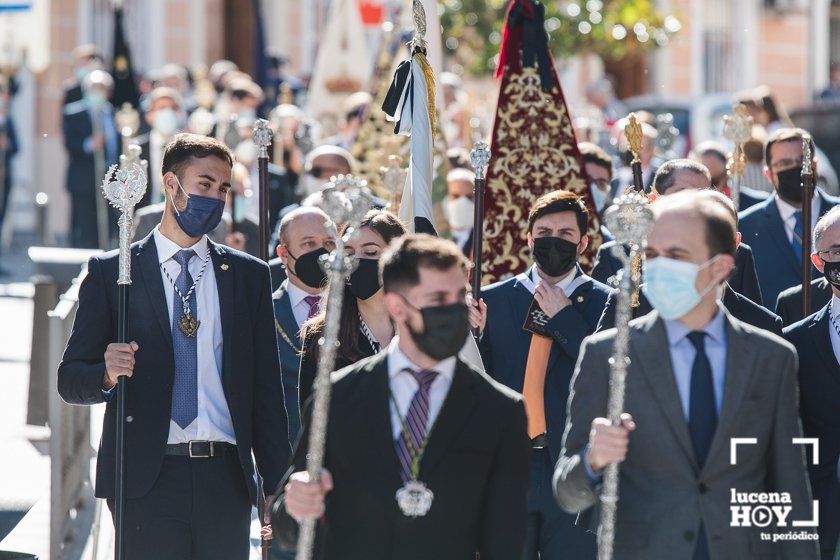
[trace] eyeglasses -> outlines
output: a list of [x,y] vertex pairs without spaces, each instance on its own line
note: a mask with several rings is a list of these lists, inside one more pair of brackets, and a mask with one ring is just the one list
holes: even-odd
[[825,262],[840,262],[840,247],[832,248],[828,250],[824,251],[816,251],[816,254]]
[[773,162],[770,167],[776,172],[785,170],[796,167],[802,167],[803,159],[801,158],[793,159],[789,158],[785,158]]

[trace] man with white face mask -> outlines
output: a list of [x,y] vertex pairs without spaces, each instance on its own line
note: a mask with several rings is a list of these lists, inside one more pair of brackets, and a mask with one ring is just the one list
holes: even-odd
[[[736,220],[721,204],[702,192],[686,191],[663,197],[652,204],[656,223],[648,239],[644,293],[656,311],[630,323],[627,382],[621,425],[614,425],[605,417],[609,395],[610,361],[617,332],[614,328],[585,339],[573,379],[562,452],[554,476],[555,494],[562,508],[570,512],[587,510],[599,502],[603,471],[609,463],[621,463],[614,557],[679,560],[729,558],[817,559],[817,548],[813,540],[764,540],[758,527],[733,521],[733,494],[786,493],[789,510],[786,522],[773,526],[784,532],[794,520],[812,520],[812,503],[802,447],[792,441],[803,436],[797,407],[796,352],[784,339],[733,318],[719,302],[720,289],[733,267],[736,244]],[[750,443],[738,446],[736,459],[731,459],[733,438],[751,438]],[[600,518],[596,510],[590,519],[595,526]]]
[[456,168],[449,172],[447,176],[447,186],[448,194],[442,202],[443,213],[449,225],[451,238],[466,256],[470,256],[472,249],[472,239],[474,220],[474,188],[475,174],[468,169]]
[[156,87],[150,94],[150,109],[144,116],[145,122],[150,128],[148,133],[140,136],[137,140],[141,147],[141,157],[149,163],[149,187],[138,208],[151,204],[156,204],[163,201],[162,177],[160,172],[164,149],[176,133],[184,129],[186,117],[183,107],[183,99],[177,91],[168,87]]

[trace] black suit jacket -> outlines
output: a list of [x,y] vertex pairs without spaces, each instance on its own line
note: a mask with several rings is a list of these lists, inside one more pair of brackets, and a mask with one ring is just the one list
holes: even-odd
[[[65,106],[62,118],[62,128],[65,148],[68,154],[68,165],[66,179],[66,187],[72,197],[82,195],[86,196],[101,195],[97,188],[103,178],[96,176],[95,161],[94,154],[85,151],[85,142],[93,135],[93,125],[87,104],[83,101],[77,101]],[[101,126],[113,128],[112,143],[105,148],[106,159],[104,172],[112,165],[116,163],[121,149],[119,135],[113,120],[104,120]],[[104,136],[107,142],[108,136]]]
[[830,330],[832,326],[827,305],[815,314],[786,328],[784,337],[795,346],[799,357],[799,409],[805,437],[819,438],[819,465],[812,465],[810,450],[806,453],[813,498],[819,501],[819,526],[820,544],[824,558],[830,558],[840,535],[840,483],[838,479],[838,462],[840,451],[840,368],[831,343]]
[[[762,305],[762,297],[753,257],[752,249],[744,243],[740,243],[737,249],[735,260],[735,265],[729,277],[728,282],[732,289],[756,303]],[[613,255],[611,248],[616,245],[614,240],[602,244],[598,249],[591,277],[610,286],[609,279],[615,276],[622,267],[620,259]]]
[[[722,304],[732,316],[743,322],[781,336],[783,327],[782,320],[776,315],[730,288],[724,290]],[[617,301],[617,292],[613,291],[609,297],[597,327],[597,333],[615,327],[615,321]],[[650,313],[653,309],[643,292],[639,292],[639,306],[632,309],[632,318],[641,317]]]
[[[775,310],[776,314],[780,316],[785,326],[788,326],[803,319],[802,302],[802,289],[801,285],[796,285],[781,292],[778,297]],[[831,298],[832,292],[829,284],[824,277],[819,277],[811,281],[810,302],[810,313],[815,313],[827,305]]]
[[[273,488],[282,476],[289,459],[288,429],[274,327],[268,270],[264,263],[241,252],[209,242],[211,258],[218,287],[223,338],[222,382],[232,421],[244,477],[252,499],[256,499],[252,450],[267,488]],[[133,377],[127,381],[126,413],[132,420],[126,424],[127,463],[126,496],[131,499],[145,495],[156,480],[162,464],[170,426],[174,362],[170,321],[154,238],[152,234],[131,246],[132,276],[129,311],[129,338],[139,344]],[[58,370],[58,392],[68,404],[86,405],[103,402],[102,383],[105,372],[104,355],[107,345],[116,340],[118,255],[114,251],[90,258],[87,274],[79,291],[79,305],[72,332]],[[116,400],[112,398],[107,405],[97,462],[96,497],[109,498],[114,496]]]
[[[325,518],[319,525],[321,558],[349,560],[467,560],[479,553],[482,560],[512,560],[521,558],[525,538],[529,446],[522,398],[458,359],[451,387],[437,419],[421,464],[419,477],[435,495],[428,515],[413,519],[401,514],[394,495],[402,485],[392,432],[386,351],[333,374],[325,465],[334,478],[334,489],[327,497]],[[273,509],[274,535],[288,548],[296,544],[298,524],[286,514],[282,492]],[[293,471],[305,470],[309,427],[305,420],[303,437],[295,452]]]

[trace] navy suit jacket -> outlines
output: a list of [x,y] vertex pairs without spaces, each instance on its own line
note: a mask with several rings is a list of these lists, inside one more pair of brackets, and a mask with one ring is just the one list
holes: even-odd
[[[802,308],[802,286],[800,284],[782,291],[779,295],[776,304],[775,312],[782,320],[785,326],[789,326],[805,318]],[[811,281],[809,309],[808,315],[815,313],[828,304],[832,296],[832,291],[830,285],[823,275]]]
[[300,430],[300,409],[298,404],[299,376],[302,341],[300,337],[300,330],[294,316],[288,291],[288,279],[285,279],[277,290],[272,295],[274,314],[276,321],[274,326],[277,332],[277,338],[279,357],[281,368],[286,408],[288,412],[290,441],[293,445]]
[[[788,239],[777,205],[775,196],[771,196],[765,201],[739,214],[739,227],[743,241],[752,247],[763,301],[766,307],[774,306],[780,292],[801,282],[801,266]],[[840,199],[827,195],[818,188],[815,192],[820,202],[818,215],[823,216],[830,208],[840,203]],[[816,269],[812,267],[812,277],[817,275]]]
[[[563,309],[548,322],[547,329],[552,334],[553,343],[545,383],[545,408],[549,451],[553,464],[560,455],[571,379],[583,339],[594,332],[610,291],[606,285],[593,279],[582,284],[568,296],[572,303]],[[483,288],[481,294],[488,308],[487,325],[479,344],[482,358],[487,374],[497,381],[520,393],[523,389],[526,365],[532,335],[522,328],[534,295],[516,277]],[[530,274],[531,268],[525,273]]]
[[[287,422],[270,300],[268,267],[262,261],[228,247],[209,242],[210,253],[218,288],[223,339],[222,378],[224,392],[230,413],[245,482],[254,502],[256,497],[252,451],[267,488],[274,488],[284,474],[290,458]],[[154,237],[150,235],[131,246],[132,281],[129,306],[129,338],[139,344],[133,376],[127,381],[126,414],[132,420],[126,424],[126,498],[142,497],[151,489],[161,469],[170,426],[174,363],[171,326]],[[103,402],[102,384],[105,372],[104,354],[107,346],[117,339],[117,291],[118,251],[90,258],[87,274],[79,290],[79,304],[70,338],[58,369],[58,392],[68,404],[87,405]],[[113,499],[115,487],[116,398],[107,403],[96,469],[96,497]]]
[[838,479],[838,461],[840,453],[840,368],[831,343],[829,329],[833,328],[826,305],[819,312],[786,328],[784,337],[795,346],[799,357],[799,410],[805,437],[819,438],[819,465],[812,464],[810,451],[806,452],[807,462],[813,497],[819,501],[819,527],[820,545],[824,555],[833,552],[840,533],[840,483]]
[[[93,135],[93,125],[87,104],[83,101],[78,101],[64,107],[62,126],[65,148],[68,154],[68,165],[66,179],[66,187],[72,196],[82,195],[89,196],[93,195],[100,196],[98,185],[102,182],[102,177],[96,177],[95,161],[94,154],[85,151],[85,141]],[[113,121],[103,121],[102,126],[113,128],[112,143],[105,148],[106,159],[104,172],[112,165],[116,163],[121,149],[119,142],[119,134]],[[106,143],[108,138],[106,134]]]
[[[738,247],[735,259],[735,265],[729,277],[728,282],[732,289],[761,306],[762,298],[753,258],[753,252],[749,245],[742,243]],[[596,255],[595,264],[591,273],[593,278],[603,283],[608,284],[609,279],[615,276],[622,267],[620,259],[613,255],[611,248],[615,245],[615,241],[609,241],[600,246]]]
[[773,194],[769,192],[745,187],[741,187],[739,191],[739,210],[743,211],[751,207],[763,202]]

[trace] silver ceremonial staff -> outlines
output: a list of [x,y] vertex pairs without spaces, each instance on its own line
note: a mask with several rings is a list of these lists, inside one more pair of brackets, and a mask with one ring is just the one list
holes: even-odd
[[[640,284],[639,271],[634,271],[633,262],[644,249],[645,241],[653,226],[653,215],[643,194],[628,193],[615,200],[615,204],[607,210],[604,219],[606,226],[615,237],[617,243],[612,250],[614,255],[621,260],[623,266],[619,274],[619,285],[616,318],[617,331],[610,366],[608,416],[613,425],[619,425],[624,407],[625,385],[628,366],[630,362],[628,354],[629,338],[629,323],[631,319],[631,298],[634,287]],[[612,560],[619,481],[619,463],[612,463],[606,466],[601,496],[601,515],[598,533],[598,560]],[[630,254],[625,253],[625,245],[629,246]]]
[[729,155],[727,163],[727,174],[731,178],[730,191],[730,197],[736,209],[740,209],[740,191],[745,165],[745,156],[743,150],[743,146],[752,136],[753,118],[749,115],[745,106],[739,103],[734,106],[732,115],[724,115],[723,136],[733,143],[733,150]]
[[[105,199],[121,214],[118,220],[119,234],[117,331],[117,343],[127,343],[129,339],[128,329],[129,289],[131,282],[131,268],[130,251],[133,209],[146,192],[147,178],[143,167],[137,163],[131,163],[118,170],[116,165],[111,166],[103,180],[102,189]],[[117,421],[116,438],[116,480],[114,512],[115,532],[115,560],[124,560],[124,548],[125,470],[126,378],[121,376],[118,381],[116,392]]]
[[[318,342],[320,349],[314,386],[314,404],[310,422],[307,461],[307,469],[310,481],[317,481],[321,476],[326,442],[331,391],[330,375],[334,368],[343,302],[344,279],[356,268],[357,257],[345,255],[345,244],[356,232],[359,223],[367,212],[373,207],[373,199],[364,188],[365,182],[348,175],[335,177],[322,192],[323,208],[337,227],[347,226],[346,233],[338,239],[334,251],[322,258],[321,265],[327,273],[329,284],[325,323],[323,336]],[[306,520],[301,523],[297,547],[296,560],[311,560],[315,534],[315,520]]]

